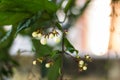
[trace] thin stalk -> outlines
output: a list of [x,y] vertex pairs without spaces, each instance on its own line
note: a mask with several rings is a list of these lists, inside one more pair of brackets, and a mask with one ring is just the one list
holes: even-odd
[[71,57],[74,61],[78,62],[78,59],[73,56],[70,54],[66,52],[65,53],[65,54]]
[[65,34],[63,30],[62,42],[62,50],[61,55],[62,59],[61,66],[61,74],[59,78],[59,80],[63,80],[64,71],[63,73],[64,70],[63,69],[64,60],[63,62],[64,55],[64,51],[65,53],[64,48],[64,40]]
[[2,80],[2,75],[0,73],[0,80]]

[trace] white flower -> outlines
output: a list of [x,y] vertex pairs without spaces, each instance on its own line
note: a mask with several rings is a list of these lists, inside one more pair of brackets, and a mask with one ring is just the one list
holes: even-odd
[[54,38],[54,35],[52,33],[50,33],[49,38],[52,38],[50,39]]
[[42,45],[46,45],[47,43],[47,39],[43,37],[40,41],[40,42]]
[[61,37],[55,36],[54,39],[55,42],[58,43],[59,43],[61,39],[59,38]]

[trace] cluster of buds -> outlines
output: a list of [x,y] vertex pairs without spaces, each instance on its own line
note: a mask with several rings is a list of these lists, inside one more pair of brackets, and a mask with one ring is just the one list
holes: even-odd
[[79,58],[81,57],[77,58],[79,59],[78,62],[78,66],[80,71],[81,71],[85,70],[83,71],[87,70],[87,63],[85,62],[92,62],[92,58],[88,55],[85,55],[85,61]]
[[42,63],[44,59],[43,57],[39,57],[41,58],[37,58],[37,59],[33,61],[33,65],[37,65],[37,63]]
[[60,41],[60,37],[58,36],[59,34],[54,28],[52,31],[46,34],[41,32],[40,30],[34,31],[32,34],[33,37],[39,39],[41,44],[44,45],[48,44],[47,43],[48,38],[49,39],[52,39],[57,43],[61,42]]
[[85,60],[89,62],[92,62],[92,58],[88,55],[85,55]]
[[[45,58],[41,57],[42,58],[37,58],[37,59],[33,61],[33,65],[37,65],[37,63],[41,63],[45,60],[47,60]],[[46,68],[50,68],[53,64],[53,61],[52,60],[48,60],[46,64],[45,65]]]
[[79,69],[80,71],[87,70],[87,64],[82,60],[81,59],[78,63]]
[[50,68],[53,64],[53,62],[51,60],[49,63],[48,61],[45,65],[46,68]]

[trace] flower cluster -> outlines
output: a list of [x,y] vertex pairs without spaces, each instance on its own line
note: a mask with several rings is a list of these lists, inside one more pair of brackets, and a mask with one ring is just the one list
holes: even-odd
[[60,37],[58,36],[59,34],[54,28],[51,32],[47,33],[46,34],[41,31],[41,30],[34,31],[32,34],[33,37],[40,40],[40,42],[42,45],[46,45],[47,43],[48,38],[49,39],[52,39],[57,43],[61,42],[60,41]]
[[78,64],[80,71],[85,70],[87,70],[87,64],[84,64],[86,63],[82,60],[81,60],[78,62],[79,66]]
[[92,58],[88,55],[85,55],[85,60],[83,60],[79,58],[78,63],[79,70],[81,71],[85,70],[83,71],[87,70],[87,62],[92,62]]
[[42,63],[43,61],[47,61],[45,65],[46,68],[50,68],[53,64],[53,61],[51,60],[47,60],[47,58],[39,57],[41,58],[37,58],[37,59],[33,61],[33,65],[37,65],[37,63]]

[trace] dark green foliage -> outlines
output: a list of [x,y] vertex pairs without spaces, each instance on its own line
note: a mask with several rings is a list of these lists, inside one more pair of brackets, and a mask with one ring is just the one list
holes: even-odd
[[37,14],[30,18],[26,19],[20,23],[19,24],[17,28],[16,34],[24,29],[29,27],[33,24],[40,18],[41,14],[41,12],[38,12]]
[[3,41],[7,40],[7,38],[11,35],[12,31],[12,29],[8,31],[4,37],[0,39],[0,45]]
[[48,80],[57,80],[60,74],[60,72],[62,61],[61,55],[57,55],[57,57],[55,58],[53,66],[52,65],[48,72]]
[[[0,26],[7,25],[12,25],[10,24],[14,25],[18,24],[20,22],[24,19],[29,17],[30,15],[26,13],[22,13],[10,12],[4,12],[0,11],[0,23],[1,21]],[[20,18],[20,16],[21,16],[21,17]]]
[[74,3],[75,0],[69,0],[65,8],[64,7],[64,12],[67,13],[67,11],[71,8]]
[[61,31],[63,30],[60,24],[57,22],[56,24],[57,28]]
[[72,53],[74,52],[74,51],[78,53],[78,52],[74,47],[68,40],[66,37],[64,40],[66,48],[66,51],[68,51]]
[[36,55],[37,57],[48,56],[51,54],[52,50],[52,48],[47,45],[41,45],[39,41],[40,40],[37,40],[33,39],[33,44],[35,48]]
[[14,25],[17,24],[23,20],[30,17],[35,14],[41,11],[46,11],[50,14],[56,13],[55,12],[57,9],[56,3],[55,5],[54,3],[47,0],[1,0],[0,7],[0,26],[2,25],[6,25],[10,24]]
[[44,4],[41,2],[44,0],[1,0],[1,1],[0,5],[1,3],[0,10],[0,11],[9,12],[14,12],[12,13],[16,12],[21,13],[19,12],[24,13],[33,14],[43,9],[44,9]]

